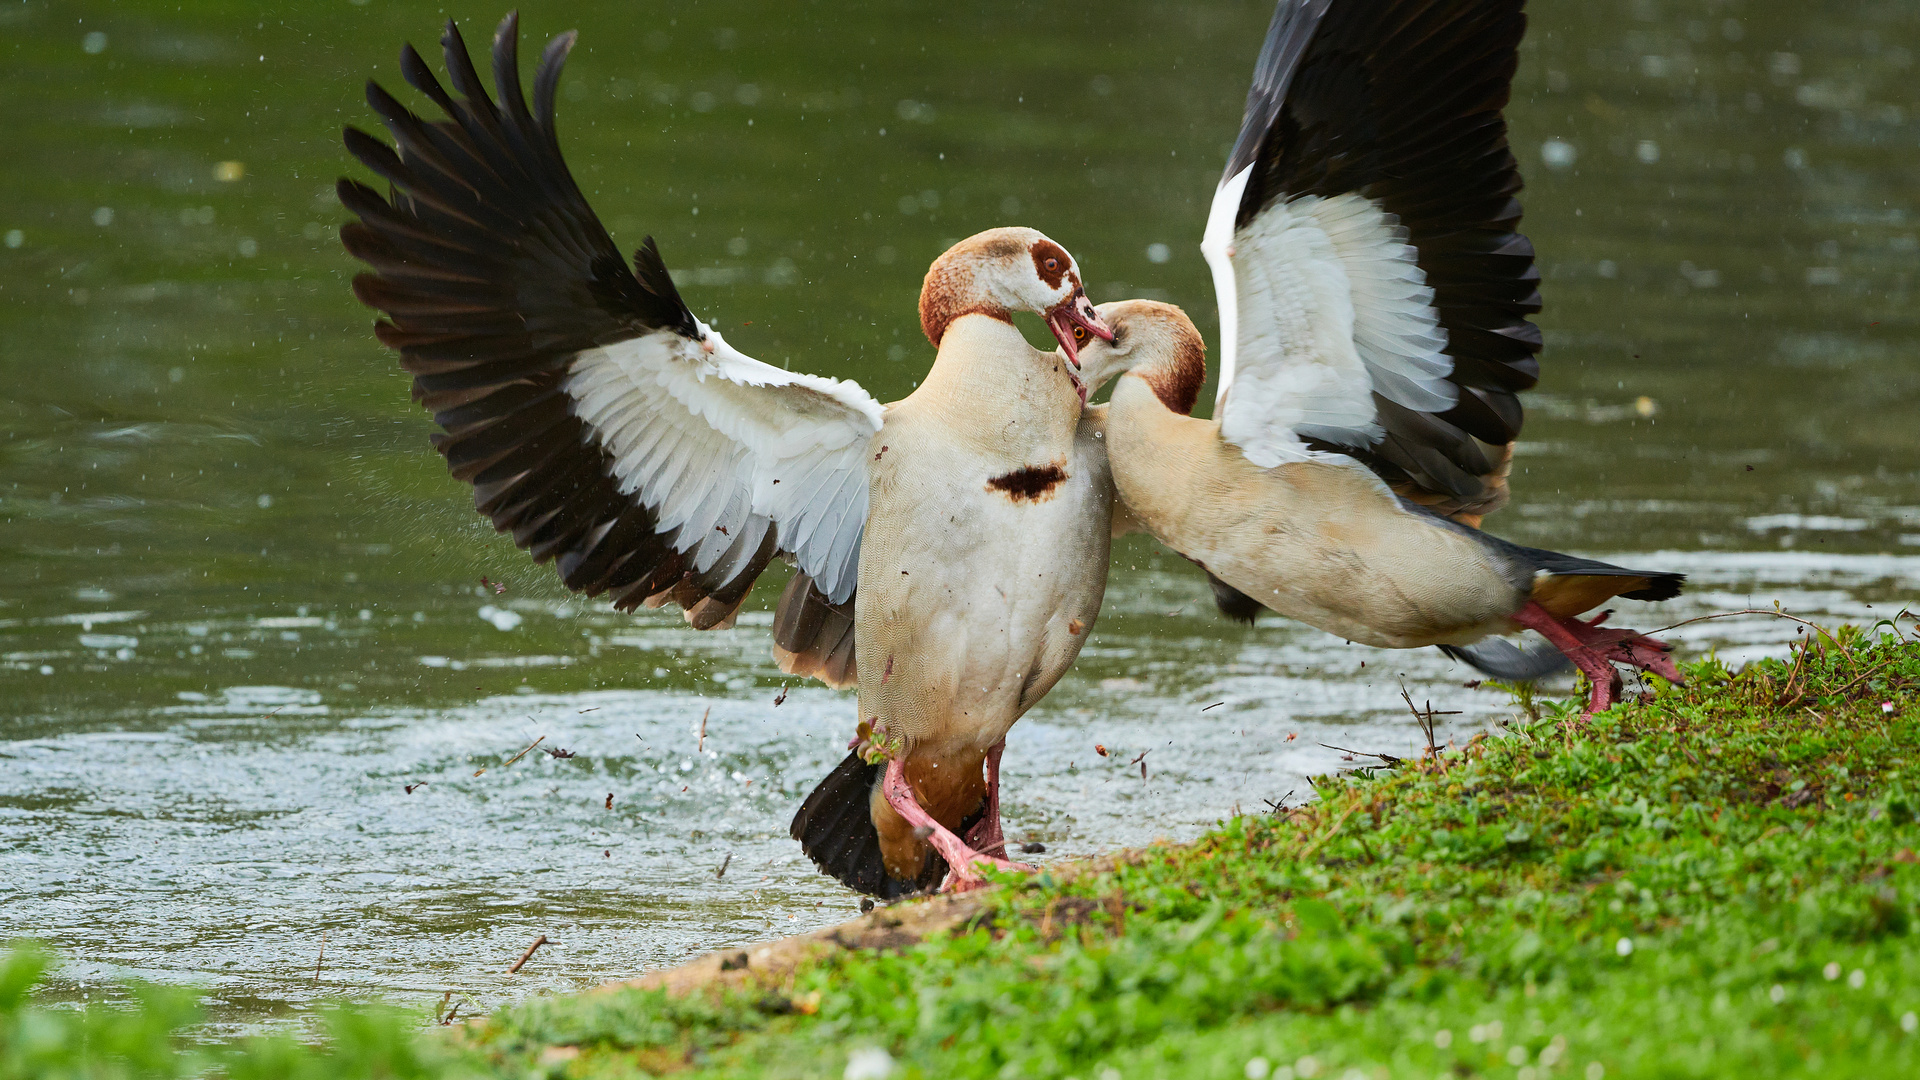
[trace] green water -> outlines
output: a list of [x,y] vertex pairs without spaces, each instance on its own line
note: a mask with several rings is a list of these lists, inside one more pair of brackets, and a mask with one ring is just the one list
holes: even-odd
[[[356,269],[335,241],[341,124],[374,125],[359,88],[369,74],[397,89],[398,43],[433,44],[444,9],[432,4],[8,3],[0,7],[7,154],[0,176],[0,750],[0,933],[42,936],[64,951],[61,992],[79,996],[124,973],[208,986],[228,1024],[276,1016],[329,992],[488,1001],[634,972],[696,951],[843,917],[852,900],[799,861],[783,822],[849,734],[845,698],[797,685],[779,707],[763,612],[785,574],[772,573],[738,629],[696,637],[668,615],[617,616],[575,599],[488,529],[427,447],[428,425],[346,285]],[[1696,575],[1689,599],[1627,615],[1640,626],[1780,600],[1799,612],[1871,621],[1920,595],[1920,341],[1912,314],[1920,190],[1919,8],[1896,3],[1560,3],[1535,4],[1510,117],[1544,278],[1546,350],[1515,472],[1516,505],[1488,524],[1511,539],[1592,554],[1640,553]],[[524,53],[564,28],[582,31],[561,95],[561,140],[582,184],[623,247],[654,234],[694,308],[749,354],[902,397],[931,360],[913,306],[923,267],[952,240],[1001,223],[1040,227],[1076,253],[1096,302],[1143,294],[1180,303],[1212,334],[1212,288],[1195,246],[1270,9],[1260,3],[1062,5],[577,4],[528,12]],[[1015,732],[1009,755],[1009,830],[1069,854],[1191,831],[1343,763],[1319,742],[1384,749],[1411,737],[1398,687],[1446,701],[1462,738],[1506,713],[1437,655],[1375,653],[1282,625],[1245,631],[1216,622],[1186,565],[1136,538],[1120,548],[1109,607],[1076,672]],[[1781,625],[1751,619],[1701,624],[1677,636],[1736,657],[1784,647]],[[463,2],[444,10],[484,43],[501,11]],[[499,974],[537,932],[563,942],[511,980]],[[1095,742],[1151,754],[1149,779],[1090,753]],[[576,756],[499,763],[538,736]]]

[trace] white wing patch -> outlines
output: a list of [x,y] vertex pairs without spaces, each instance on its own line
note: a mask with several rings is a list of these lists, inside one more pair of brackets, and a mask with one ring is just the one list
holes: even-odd
[[1269,207],[1224,243],[1246,181],[1244,172],[1221,186],[1202,246],[1213,268],[1222,314],[1222,390],[1217,409],[1224,437],[1262,468],[1311,457],[1301,439],[1308,436],[1346,445],[1366,446],[1381,438],[1372,393],[1420,412],[1443,412],[1457,403],[1458,388],[1445,378],[1453,368],[1423,274],[1398,222],[1375,202],[1352,192],[1329,198],[1303,196]]
[[665,330],[581,353],[574,360],[566,386],[575,412],[613,457],[622,492],[656,511],[658,532],[671,535],[674,549],[693,553],[694,566],[701,573],[723,565],[729,578],[747,565],[772,527],[778,543],[836,604],[853,594],[868,501],[867,442],[881,426],[883,407],[855,383],[784,371],[739,353],[702,325],[713,350]]

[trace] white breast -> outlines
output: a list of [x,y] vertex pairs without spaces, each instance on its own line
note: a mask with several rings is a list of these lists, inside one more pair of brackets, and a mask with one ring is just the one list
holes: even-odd
[[986,748],[1003,738],[1008,728],[1060,679],[1087,639],[1103,598],[1109,553],[1112,489],[1103,446],[1086,426],[1058,461],[1067,477],[1036,498],[988,486],[994,469],[943,438],[904,438],[889,424],[873,442],[891,468],[876,469],[870,525],[860,567],[858,651],[861,718],[883,717],[913,745]]

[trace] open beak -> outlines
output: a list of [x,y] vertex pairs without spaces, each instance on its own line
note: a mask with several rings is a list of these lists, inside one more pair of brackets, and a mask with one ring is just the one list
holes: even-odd
[[1070,363],[1077,369],[1079,348],[1093,335],[1111,343],[1115,337],[1113,331],[1098,315],[1083,289],[1076,289],[1071,296],[1045,314],[1045,319]]

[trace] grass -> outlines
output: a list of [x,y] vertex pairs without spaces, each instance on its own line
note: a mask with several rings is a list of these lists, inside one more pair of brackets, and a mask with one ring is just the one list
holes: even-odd
[[1760,661],[1735,675],[1711,660],[1687,668],[1690,682],[1579,724],[1564,705],[1516,733],[1381,770],[1320,779],[1318,801],[1284,814],[1235,818],[1195,844],[1146,849],[1101,872],[1005,879],[961,927],[891,951],[839,951],[779,973],[730,979],[679,997],[635,988],[524,1002],[442,1038],[391,1014],[339,1011],[323,1044],[255,1043],[190,1055],[171,1050],[170,1033],[191,1020],[189,1001],[154,991],[140,1014],[43,1010],[26,1004],[20,952],[0,985],[0,1076],[186,1075],[453,1076],[1077,1077],[1086,1080],[1164,1076],[1291,1080],[1316,1077],[1723,1077],[1920,1075],[1920,938],[1913,933],[1920,874],[1920,646],[1884,630],[1812,634],[1789,662]]

